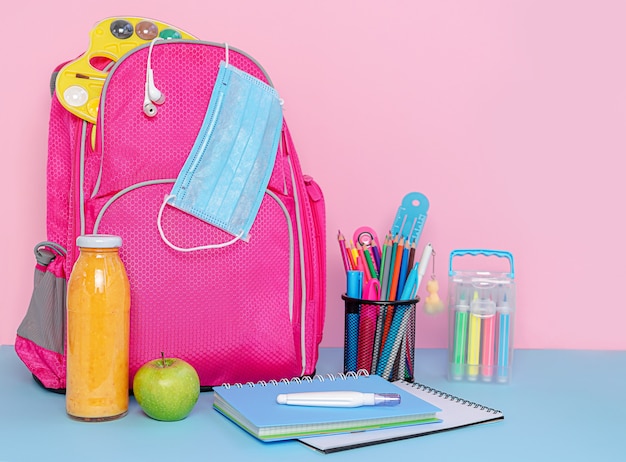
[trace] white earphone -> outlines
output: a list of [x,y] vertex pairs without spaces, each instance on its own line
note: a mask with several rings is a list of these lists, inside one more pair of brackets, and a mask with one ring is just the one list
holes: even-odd
[[143,110],[146,115],[153,118],[157,113],[157,109],[156,105],[161,105],[165,101],[165,97],[159,89],[155,86],[154,81],[153,71],[151,67],[151,57],[154,43],[158,40],[162,40],[159,36],[151,42],[148,54],[146,72],[146,76],[144,97]]

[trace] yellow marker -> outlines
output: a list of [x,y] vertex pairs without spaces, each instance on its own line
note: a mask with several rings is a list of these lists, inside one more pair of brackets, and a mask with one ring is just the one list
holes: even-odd
[[[473,312],[473,311],[470,307],[468,341],[467,360],[467,374],[469,380],[476,380],[478,375],[480,360],[481,323],[481,318]],[[475,290],[473,298],[472,305],[478,300],[478,294]]]

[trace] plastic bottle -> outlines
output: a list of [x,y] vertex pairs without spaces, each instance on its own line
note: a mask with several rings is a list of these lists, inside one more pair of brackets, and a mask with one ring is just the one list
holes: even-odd
[[101,421],[112,420],[123,416],[128,412],[129,392],[129,332],[130,290],[126,270],[119,256],[119,249],[123,243],[121,237],[110,235],[82,235],[76,240],[81,253],[75,263],[68,282],[66,407],[67,414],[76,420],[89,421]]

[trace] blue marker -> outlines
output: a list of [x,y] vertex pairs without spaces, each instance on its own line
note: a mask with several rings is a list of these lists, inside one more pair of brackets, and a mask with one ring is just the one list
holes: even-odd
[[399,300],[404,300],[415,299],[416,295],[418,283],[418,268],[419,264],[416,263],[409,273],[406,279],[406,282],[401,293]]
[[508,382],[508,372],[510,360],[509,356],[510,338],[510,309],[507,300],[507,294],[505,293],[501,304],[496,308],[498,317],[498,334],[497,357],[497,378],[499,382]]
[[[357,367],[358,347],[359,311],[359,305],[351,302],[347,302],[346,307],[346,336],[345,349],[346,351],[344,369],[347,372],[352,371],[356,371]],[[347,272],[347,296],[356,299],[361,299],[362,295],[363,279],[363,271],[351,270]]]

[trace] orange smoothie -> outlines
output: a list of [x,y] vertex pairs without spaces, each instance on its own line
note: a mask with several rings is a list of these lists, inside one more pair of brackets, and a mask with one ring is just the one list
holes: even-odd
[[83,245],[103,246],[117,244],[113,247],[81,247],[79,257],[74,266],[68,283],[67,316],[67,352],[66,409],[69,416],[79,420],[94,421],[111,420],[125,415],[128,409],[129,395],[129,328],[130,290],[126,271],[118,253],[121,238],[111,235],[93,242],[83,235],[77,239]]

